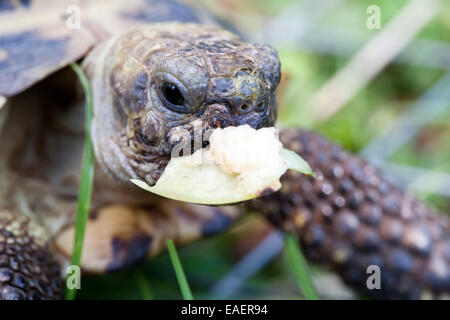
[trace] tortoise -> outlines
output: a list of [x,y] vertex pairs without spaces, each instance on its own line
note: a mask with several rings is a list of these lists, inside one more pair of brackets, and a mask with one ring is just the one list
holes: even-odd
[[[202,119],[202,130],[245,124],[258,128],[275,125],[277,104],[275,90],[280,80],[280,63],[276,51],[268,45],[246,42],[225,27],[209,13],[194,4],[170,0],[80,1],[76,7],[69,1],[2,1],[0,6],[0,94],[2,107],[0,124],[0,298],[5,299],[62,299],[63,285],[62,276],[71,256],[84,134],[83,120],[84,110],[83,95],[75,75],[67,65],[74,61],[81,61],[93,89],[95,103],[92,133],[96,162],[94,186],[81,266],[85,272],[104,273],[122,269],[164,251],[166,237],[184,245],[225,230],[249,210],[263,215],[278,229],[295,232],[309,260],[328,266],[337,272],[345,282],[365,295],[377,298],[416,299],[424,296],[443,297],[450,292],[450,220],[384,177],[376,168],[315,133],[298,129],[281,130],[280,137],[283,144],[306,159],[314,170],[315,178],[288,171],[283,177],[281,191],[233,206],[206,206],[169,200],[143,191],[130,183],[129,178],[139,178],[151,185],[159,178],[169,160],[179,129],[193,130],[193,123]],[[371,290],[366,286],[367,268],[370,264],[381,267],[381,289]],[[252,95],[244,94],[250,83],[257,90]]]

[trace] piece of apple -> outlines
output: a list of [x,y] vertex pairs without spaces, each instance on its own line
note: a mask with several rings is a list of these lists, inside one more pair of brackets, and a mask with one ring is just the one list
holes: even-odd
[[308,164],[296,153],[283,148],[277,134],[277,130],[273,127],[256,130],[247,125],[214,130],[209,139],[210,145],[206,148],[198,150],[194,154],[180,157],[172,157],[158,181],[154,186],[150,186],[142,180],[132,179],[133,183],[146,190],[168,198],[201,204],[218,205],[234,203],[247,200],[276,191],[281,187],[280,178],[288,168],[304,173],[312,175],[312,171]]

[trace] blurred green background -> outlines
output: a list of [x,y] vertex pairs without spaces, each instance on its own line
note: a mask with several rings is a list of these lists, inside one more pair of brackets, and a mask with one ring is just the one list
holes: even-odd
[[[416,34],[399,57],[382,70],[334,114],[324,119],[318,119],[307,102],[314,94],[346,65],[362,47],[380,33],[411,1],[405,0],[350,1],[322,0],[202,0],[202,4],[226,21],[231,23],[241,35],[250,40],[269,42],[279,51],[283,75],[279,90],[279,126],[284,127],[300,127],[314,129],[353,152],[359,153],[376,138],[381,145],[390,143],[390,136],[382,137],[387,128],[396,128],[395,133],[403,133],[398,121],[405,115],[412,114],[413,107],[426,116],[429,109],[436,101],[443,105],[440,112],[423,122],[415,123],[417,134],[397,147],[379,166],[396,179],[408,178],[404,184],[414,190],[420,197],[436,206],[443,212],[450,212],[449,192],[450,150],[450,99],[446,99],[450,86],[437,87],[432,98],[427,100],[427,92],[450,71],[450,1],[443,1],[439,13]],[[225,276],[271,232],[270,227],[258,217],[249,215],[226,233],[199,242],[178,251],[195,298],[216,298],[213,288]],[[151,296],[156,299],[180,299],[181,295],[168,254],[163,254],[153,260],[148,261],[130,270],[109,275],[84,277],[77,298],[88,299],[110,298],[115,299],[142,299]],[[248,299],[297,299],[301,297],[284,256],[275,250],[274,258],[267,263],[261,263],[262,269],[253,273],[225,298]],[[316,266],[312,266],[312,274],[320,295],[327,298],[358,298],[355,294],[344,287],[334,275]],[[382,29],[368,31],[366,9],[373,4],[380,6]]]

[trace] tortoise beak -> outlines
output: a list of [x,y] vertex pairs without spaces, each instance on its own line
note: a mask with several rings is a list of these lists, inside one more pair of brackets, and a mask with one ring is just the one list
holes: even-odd
[[172,155],[178,156],[187,152],[191,154],[200,149],[209,146],[209,138],[214,129],[219,128],[223,128],[231,126],[238,126],[246,124],[255,129],[267,127],[268,122],[265,116],[254,112],[243,115],[235,114],[232,108],[227,102],[215,102],[206,106],[205,110],[200,117],[186,126],[180,129],[174,130],[170,133],[169,152]]
[[214,103],[208,105],[204,113],[200,118],[204,131],[206,130],[217,128],[224,128],[230,126],[237,126],[241,124],[239,122],[230,110],[229,106],[225,103]]

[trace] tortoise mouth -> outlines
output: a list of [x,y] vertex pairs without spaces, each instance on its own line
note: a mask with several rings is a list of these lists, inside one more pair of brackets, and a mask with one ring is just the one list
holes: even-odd
[[261,128],[271,126],[267,113],[263,114],[248,114],[243,116],[235,114],[230,110],[230,106],[225,103],[214,103],[207,106],[198,118],[186,124],[172,128],[166,133],[166,139],[169,143],[169,152],[172,157],[179,157],[193,154],[196,151],[209,146],[209,138],[213,131],[218,128],[235,127],[243,125],[247,125],[256,130]]

